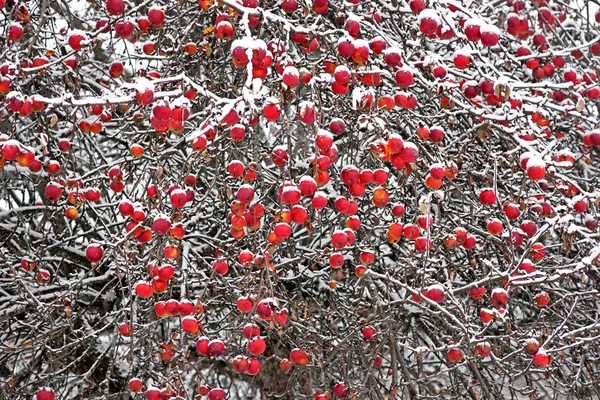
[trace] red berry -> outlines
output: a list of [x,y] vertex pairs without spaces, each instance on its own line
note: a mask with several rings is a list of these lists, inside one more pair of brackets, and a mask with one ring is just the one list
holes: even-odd
[[55,395],[53,389],[48,387],[43,387],[39,389],[38,389],[36,393],[36,400],[53,400],[55,399]]
[[508,301],[508,294],[505,289],[499,288],[497,288],[492,291],[491,298],[491,303],[494,307],[499,308],[504,308]]
[[226,396],[226,395],[225,391],[219,388],[214,388],[209,391],[208,396],[208,400],[224,400]]
[[469,296],[474,300],[479,300],[483,298],[485,294],[485,288],[481,287],[477,288],[474,288],[469,291]]
[[125,6],[124,1],[122,0],[107,0],[106,4],[106,8],[109,14],[115,16],[123,13]]
[[290,355],[289,360],[294,364],[301,365],[305,365],[308,361],[308,357],[305,350],[304,349],[294,348],[290,353]]
[[103,251],[101,247],[96,245],[89,245],[86,249],[86,258],[91,262],[92,262],[96,263],[100,261],[103,255]]
[[135,291],[138,296],[142,298],[148,298],[152,296],[153,292],[152,286],[148,283],[144,281],[139,281],[135,286]]
[[128,383],[128,387],[129,391],[133,392],[137,392],[136,393],[141,391],[143,387],[143,385],[142,381],[138,378],[132,378]]
[[397,71],[395,75],[395,79],[397,84],[402,88],[406,88],[412,85],[414,78],[412,71],[411,71],[405,67],[404,68]]
[[493,190],[493,189],[486,188],[481,191],[479,197],[482,204],[486,206],[491,206],[496,203],[496,196]]
[[542,349],[541,349],[534,355],[532,360],[534,365],[539,368],[545,368],[551,363],[551,359],[546,352]]
[[259,355],[263,353],[266,349],[266,344],[264,338],[259,336],[260,337],[255,337],[248,342],[247,347],[248,352],[253,355]]
[[429,36],[435,34],[437,30],[440,23],[439,17],[437,13],[432,9],[425,9],[419,13],[419,18],[418,16],[419,24],[419,28],[422,33]]
[[453,363],[457,363],[461,361],[463,357],[462,356],[462,352],[458,349],[450,349],[447,354],[448,358],[449,361]]

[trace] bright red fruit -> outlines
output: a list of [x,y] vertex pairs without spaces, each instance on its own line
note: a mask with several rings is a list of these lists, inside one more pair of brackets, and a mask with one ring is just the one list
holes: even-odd
[[305,350],[303,349],[296,348],[292,350],[291,349],[289,360],[294,364],[301,365],[305,365],[308,361],[308,356]]
[[496,289],[492,290],[491,297],[491,303],[494,307],[498,308],[502,308],[507,304],[508,300],[508,294],[505,289],[499,288],[494,288]]
[[395,79],[398,86],[402,88],[406,88],[412,85],[414,80],[414,77],[412,71],[406,68],[397,71],[395,75]]
[[443,286],[438,284],[434,285],[433,285],[428,288],[423,292],[423,296],[436,303],[442,303],[444,299],[445,295],[445,290]]
[[135,286],[135,291],[138,296],[142,298],[148,298],[152,296],[153,295],[153,291],[152,286],[148,283],[144,281],[139,281]]
[[106,8],[109,14],[115,16],[123,13],[125,7],[124,0],[107,0],[106,4]]
[[259,355],[263,353],[266,349],[266,345],[265,341],[263,337],[255,337],[252,339],[248,341],[247,348],[248,352],[253,355]]
[[142,381],[138,378],[132,378],[128,383],[128,387],[129,391],[134,392],[136,393],[141,391],[143,387],[143,385]]
[[492,206],[496,201],[496,197],[495,193],[492,189],[486,188],[488,189],[483,189],[480,193],[479,198],[482,204],[486,206]]
[[551,357],[542,349],[540,349],[533,357],[532,361],[534,365],[535,366],[539,368],[546,368],[551,362]]
[[224,400],[226,396],[226,395],[225,391],[219,388],[214,388],[209,391],[208,396],[208,400]]
[[48,387],[41,387],[43,388],[38,389],[36,393],[36,400],[54,400],[55,398],[55,394],[53,389]]
[[440,23],[440,19],[437,13],[432,9],[426,9],[421,11],[418,18],[419,22],[419,28],[422,33],[426,35],[433,35],[437,30],[438,26]]
[[86,249],[85,253],[88,260],[95,263],[100,261],[101,260],[103,255],[103,251],[101,247],[97,245],[89,245]]
[[448,351],[447,356],[449,361],[453,363],[457,363],[461,361],[463,357],[462,354],[462,352],[458,349],[452,349]]

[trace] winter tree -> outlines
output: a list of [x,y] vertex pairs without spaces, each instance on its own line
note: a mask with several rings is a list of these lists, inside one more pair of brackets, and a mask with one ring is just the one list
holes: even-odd
[[596,399],[600,397],[599,237],[600,177],[599,83],[600,19],[595,2],[586,0],[0,0],[0,377],[2,398],[47,400],[60,399]]

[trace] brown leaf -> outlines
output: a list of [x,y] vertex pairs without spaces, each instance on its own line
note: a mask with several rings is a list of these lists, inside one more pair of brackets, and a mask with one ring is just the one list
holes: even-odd
[[582,112],[585,105],[585,103],[584,99],[580,97],[577,103],[576,108],[576,109],[578,112]]
[[573,239],[573,235],[571,234],[565,233],[562,235],[563,243],[563,247],[566,253],[570,253],[572,249]]
[[494,86],[494,95],[497,97],[499,97],[502,92],[504,88],[504,86],[499,84]]
[[56,114],[51,114],[50,119],[50,128],[52,128],[57,124],[58,120]]

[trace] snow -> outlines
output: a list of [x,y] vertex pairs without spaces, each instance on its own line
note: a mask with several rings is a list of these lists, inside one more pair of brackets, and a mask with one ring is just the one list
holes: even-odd
[[350,70],[347,66],[343,65],[339,65],[335,68],[334,73],[334,74],[340,72],[340,73],[344,73],[344,72],[349,74],[350,75],[351,75],[351,71]]
[[446,288],[442,285],[438,283],[436,284],[431,285],[426,289],[429,290],[439,290],[445,293],[446,292]]
[[382,51],[383,55],[391,54],[395,54],[402,55],[403,53],[401,49],[397,47],[389,47],[385,49]]
[[6,100],[16,99],[23,100],[24,98],[24,97],[20,92],[16,91],[12,90],[14,91],[10,91],[7,95],[6,93]]
[[300,76],[299,72],[297,68],[293,66],[287,66],[284,70],[282,75],[286,75],[298,77]]
[[480,31],[481,34],[486,33],[499,35],[498,36],[502,35],[500,30],[497,26],[489,24],[484,24],[486,25],[481,26]]
[[301,67],[299,70],[300,75],[305,75],[309,74],[310,76],[311,72],[305,67]]
[[534,152],[526,152],[520,155],[520,162],[524,162],[523,161],[532,157],[536,155],[535,154]]
[[54,181],[50,181],[52,182],[49,182],[47,186],[54,186],[60,188],[64,188],[64,186],[58,182]]
[[380,36],[377,36],[373,38],[368,42],[373,43],[379,41],[384,42],[385,44],[385,40]]
[[220,26],[224,26],[222,27],[228,26],[232,28],[233,30],[233,28],[232,24],[228,21],[226,20],[222,20],[217,24],[216,29],[219,29]]
[[231,46],[231,51],[233,52],[236,48],[251,49],[253,44],[253,40],[252,37],[242,37],[242,38],[234,40]]
[[171,101],[171,107],[176,108],[174,107],[188,108],[188,110],[191,106],[191,103],[189,99],[183,96],[180,96]]
[[413,149],[418,151],[418,147],[415,143],[409,142],[404,142],[404,148],[408,148]]
[[9,139],[9,140],[2,142],[0,142],[1,147],[8,146],[16,146],[20,148],[21,148],[21,146],[20,142],[14,139]]
[[420,22],[425,19],[430,19],[434,21],[439,24],[441,23],[440,17],[436,11],[432,9],[424,9],[424,10],[420,12],[417,19],[418,23],[422,23]]
[[138,77],[133,83],[127,83],[123,84],[123,88],[130,88],[134,89],[138,92],[142,93],[146,91],[147,90],[154,91],[155,87],[153,82],[146,78],[142,77]]
[[265,105],[275,104],[279,104],[279,99],[278,99],[275,97],[267,97],[264,102]]
[[352,164],[347,164],[349,165],[345,165],[342,169],[342,171],[361,171],[356,166]]
[[475,50],[469,47],[463,47],[456,50],[455,49],[454,55],[455,57],[460,55],[469,57],[476,52]]
[[305,170],[309,168],[309,166],[308,162],[304,161],[305,160],[296,159],[294,165],[295,168],[298,169]]
[[293,192],[300,193],[300,189],[298,187],[294,186],[286,186],[282,188],[282,193]]
[[85,41],[87,38],[87,34],[85,31],[77,29],[73,29],[69,34],[69,38],[70,37],[78,35],[83,37]]
[[354,109],[358,109],[360,104],[362,103],[363,99],[364,96],[369,94],[374,95],[373,91],[369,89],[365,90],[360,87],[355,87],[352,92],[352,106]]
[[371,52],[369,44],[366,40],[358,39],[356,41],[355,39],[353,43],[356,49],[361,47],[366,48],[369,50],[369,54]]
[[440,32],[443,34],[447,32],[452,30],[452,27],[448,26],[450,25],[443,24],[442,26],[441,24]]
[[541,158],[536,156],[533,156],[527,160],[526,169],[529,170],[530,168],[539,167],[545,168],[546,164]]
[[261,39],[254,39],[253,38],[252,43],[250,48],[254,50],[263,50],[267,51],[267,44]]
[[562,149],[555,153],[559,156],[572,157],[574,158],[574,154],[568,149]]
[[481,27],[486,24],[480,19],[475,17],[474,17],[467,19],[464,24],[464,29],[466,29],[473,26],[477,26]]
[[403,140],[402,136],[400,136],[400,135],[396,133],[393,133],[388,136],[388,140],[393,139],[398,139]]
[[314,103],[310,101],[303,101],[299,103],[298,108],[299,114],[303,115],[310,109],[314,109]]
[[416,70],[412,67],[410,65],[404,64],[404,65],[398,68],[397,71],[401,71],[408,72],[414,75],[416,74]]
[[316,184],[315,180],[310,176],[306,175],[303,175],[299,180],[300,183],[305,182],[309,182],[314,183]]

